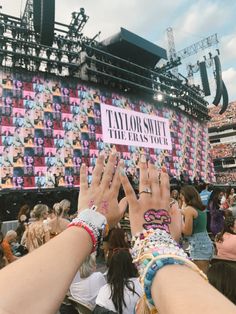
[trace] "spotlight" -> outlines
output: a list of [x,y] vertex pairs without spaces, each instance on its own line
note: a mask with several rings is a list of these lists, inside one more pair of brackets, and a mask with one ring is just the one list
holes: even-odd
[[154,99],[158,101],[162,101],[163,99],[163,95],[159,93],[158,93],[154,95]]
[[39,57],[40,51],[40,47],[38,46],[36,46],[35,51],[37,57]]

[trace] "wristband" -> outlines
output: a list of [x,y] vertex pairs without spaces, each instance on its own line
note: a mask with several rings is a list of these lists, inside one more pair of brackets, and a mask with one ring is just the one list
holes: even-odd
[[106,217],[100,213],[96,211],[97,207],[96,206],[92,206],[92,207],[79,212],[78,216],[74,219],[72,221],[68,226],[68,227],[75,226],[83,228],[87,231],[91,238],[93,245],[93,253],[98,248],[98,244],[100,244],[105,232],[108,232],[109,230]]

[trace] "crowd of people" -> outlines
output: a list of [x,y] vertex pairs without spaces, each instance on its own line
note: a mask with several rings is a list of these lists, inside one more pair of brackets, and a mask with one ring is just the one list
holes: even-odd
[[229,125],[234,124],[236,123],[235,112],[236,106],[236,102],[231,102],[233,103],[230,103],[226,111],[221,115],[219,115],[219,108],[215,106],[209,109],[209,114],[211,118],[211,119],[208,123],[208,127],[211,128],[216,127],[220,127],[224,125]]
[[[145,239],[153,238],[161,243],[166,236],[171,234],[170,244],[167,249],[161,244],[162,252],[157,244],[157,252],[152,253],[155,259],[157,255],[174,253],[178,255],[174,264],[178,264],[178,258],[182,259],[188,256],[195,266],[190,266],[203,276],[208,275],[209,282],[236,305],[236,293],[234,288],[234,281],[236,273],[236,194],[233,187],[226,191],[222,188],[212,188],[206,184],[201,184],[201,191],[192,185],[184,185],[179,189],[169,190],[169,179],[165,169],[158,171],[154,165],[147,164],[142,158],[140,164],[140,174],[139,193],[133,189],[121,166],[120,173],[120,179],[124,189],[122,193],[119,189],[118,175],[113,176],[113,182],[110,186],[112,171],[105,168],[102,180],[106,182],[107,191],[102,190],[102,197],[100,213],[92,210],[93,214],[103,216],[110,226],[110,231],[106,235],[103,243],[89,254],[89,240],[81,233],[81,239],[78,262],[73,265],[65,284],[61,282],[63,288],[55,299],[55,304],[49,306],[50,301],[45,301],[44,312],[37,309],[33,313],[56,313],[55,306],[61,314],[76,313],[76,303],[84,307],[86,313],[120,313],[124,314],[135,313],[145,313],[155,305],[160,309],[160,313],[174,313],[162,310],[165,306],[161,304],[161,297],[156,296],[156,291],[152,291],[153,304],[146,306],[150,296],[147,292],[149,279],[142,279],[143,267],[136,252],[139,233],[143,234],[138,241]],[[78,218],[69,217],[70,200],[63,200],[50,208],[45,204],[38,204],[32,209],[27,205],[22,206],[18,215],[19,224],[16,230],[9,230],[5,235],[1,235],[0,260],[0,277],[2,284],[6,281],[4,270],[16,268],[17,279],[17,268],[25,267],[35,259],[37,255],[31,252],[35,251],[44,258],[48,258],[45,254],[59,257],[61,248],[62,260],[64,252],[62,240],[64,235],[68,248],[76,250],[73,244],[73,235],[68,236],[71,229],[82,229],[69,227],[82,227],[91,237],[92,241],[96,241],[91,234],[95,224],[99,221],[100,217],[93,218],[89,212],[89,222],[85,222],[87,203],[83,199],[87,197],[90,206],[98,206],[95,199],[99,191],[94,192],[90,191],[100,179],[98,169],[103,167],[100,159],[94,171],[94,179],[90,187],[84,182],[87,178],[82,167],[81,180],[81,188],[78,207]],[[11,313],[16,313],[7,302],[0,301],[0,307],[8,309]],[[152,194],[159,193],[165,184],[165,193],[157,200],[152,198]],[[155,183],[155,175],[161,179],[159,188]],[[62,277],[59,264],[55,275]],[[55,270],[47,269],[50,279]],[[100,271],[96,271],[96,259],[99,263]],[[159,231],[163,233],[159,241],[157,235]],[[134,207],[137,212],[146,209],[143,213],[135,214]],[[67,269],[71,262],[62,266]],[[233,307],[227,313],[234,313]],[[121,196],[125,192],[126,196],[120,200]],[[154,280],[152,287],[158,285]],[[29,313],[23,309],[20,313]],[[189,264],[186,259],[182,264]],[[47,306],[55,309],[46,310]],[[112,188],[117,191],[109,193]],[[149,260],[146,258],[145,268]],[[138,231],[138,236],[132,238]],[[144,251],[149,252],[149,246]],[[111,156],[107,164],[111,163]],[[173,263],[168,260],[167,265]],[[47,282],[42,282],[43,287]],[[182,308],[181,313],[186,313]]]
[[219,143],[221,144],[216,144],[212,147],[211,151],[211,155],[213,159],[218,159],[230,157],[235,157],[236,155],[236,147],[235,143]]
[[224,184],[224,185],[236,182],[236,171],[232,170],[233,171],[217,172],[215,176],[216,176],[216,182],[219,184]]

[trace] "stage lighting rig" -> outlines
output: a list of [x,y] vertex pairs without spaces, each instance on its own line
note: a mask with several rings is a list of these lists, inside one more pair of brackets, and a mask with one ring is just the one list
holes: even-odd
[[169,61],[161,67],[156,67],[155,70],[161,73],[165,73],[170,70],[177,67],[182,64],[181,59],[179,56],[178,58],[174,60],[171,57],[170,61]]
[[84,8],[81,8],[79,12],[73,12],[72,14],[72,18],[70,23],[68,32],[67,34],[69,39],[78,39],[83,29],[89,18],[85,13],[85,12]]

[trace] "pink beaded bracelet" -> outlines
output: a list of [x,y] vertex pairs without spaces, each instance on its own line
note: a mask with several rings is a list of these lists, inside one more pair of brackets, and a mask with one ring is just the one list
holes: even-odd
[[93,247],[92,252],[96,251],[97,245],[97,240],[95,235],[92,229],[90,229],[90,228],[86,223],[82,222],[72,222],[67,226],[70,227],[74,227],[72,226],[80,227],[87,231],[87,232],[90,236],[93,244]]

